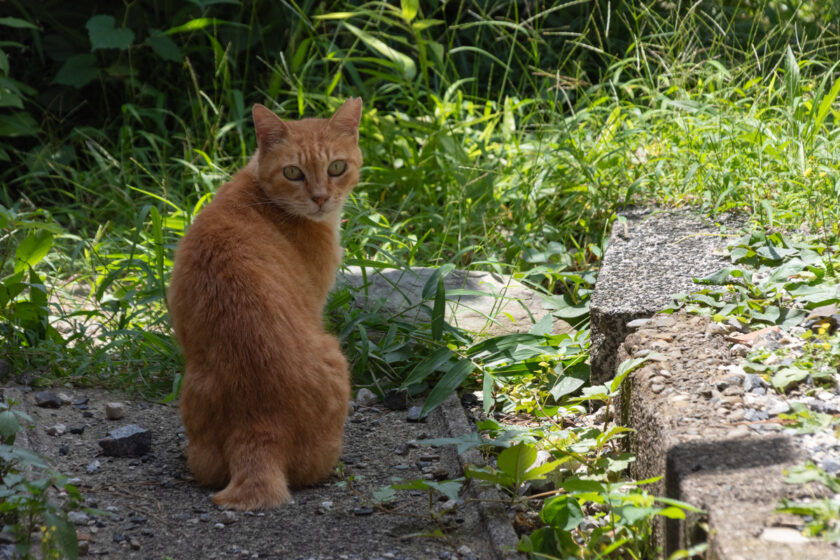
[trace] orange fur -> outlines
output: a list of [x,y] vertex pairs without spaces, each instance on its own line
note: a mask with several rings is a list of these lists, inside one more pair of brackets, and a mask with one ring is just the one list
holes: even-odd
[[[342,203],[357,182],[362,161],[357,139],[362,100],[350,99],[330,118],[285,122],[260,104],[253,111],[259,149],[247,166],[220,188],[214,200],[202,210],[178,247],[168,299],[175,332],[187,358],[179,409],[189,438],[188,463],[199,483],[223,489],[213,497],[217,505],[244,510],[273,507],[290,500],[289,486],[314,484],[329,476],[340,454],[350,389],[347,365],[336,338],[324,331],[322,312],[341,257],[338,228]],[[336,159],[346,162],[345,171],[336,177],[327,170]],[[291,181],[283,172],[290,165],[301,170],[303,178]]]

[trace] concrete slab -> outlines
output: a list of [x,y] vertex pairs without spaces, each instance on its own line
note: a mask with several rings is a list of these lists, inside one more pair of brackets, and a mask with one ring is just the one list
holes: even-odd
[[[444,284],[448,292],[461,295],[452,295],[447,298],[446,319],[451,325],[482,336],[493,336],[515,332],[526,332],[549,312],[543,308],[541,295],[510,276],[482,271],[454,270],[444,278]],[[422,297],[423,288],[436,269],[421,267],[409,269],[382,269],[367,267],[348,266],[341,271],[338,282],[363,293],[363,297],[355,299],[358,305],[366,309],[377,309],[383,312],[398,315],[409,321],[430,322],[432,302]],[[571,329],[567,322],[554,318],[554,333],[567,332]]]
[[684,210],[661,210],[642,208],[623,212],[626,223],[615,222],[590,305],[591,323],[591,376],[593,384],[603,383],[614,375],[618,348],[628,333],[626,325],[631,320],[649,316],[671,303],[671,295],[689,292],[697,288],[691,278],[706,276],[725,266],[726,261],[716,254],[727,246],[727,235],[742,224],[742,220],[732,217],[726,218],[718,225],[696,213]]

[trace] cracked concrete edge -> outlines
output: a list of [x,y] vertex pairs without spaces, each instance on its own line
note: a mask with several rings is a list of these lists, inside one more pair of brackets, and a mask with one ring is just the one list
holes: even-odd
[[[519,539],[507,514],[506,509],[502,504],[503,498],[497,489],[489,487],[484,487],[471,483],[467,491],[476,502],[483,527],[495,553],[494,560],[523,560],[525,556],[515,551]],[[453,392],[437,409],[451,437],[456,437],[475,431],[467,417],[456,392]],[[481,454],[474,448],[458,455],[462,471],[467,464],[482,466],[485,462]]]

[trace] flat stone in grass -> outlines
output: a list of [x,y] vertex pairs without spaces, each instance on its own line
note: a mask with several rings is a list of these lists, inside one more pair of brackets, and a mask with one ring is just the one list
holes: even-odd
[[144,455],[150,451],[151,445],[152,435],[150,431],[134,424],[130,424],[107,432],[107,437],[102,439],[98,443],[107,456],[122,457],[136,457]]
[[62,404],[61,398],[53,392],[44,390],[46,391],[40,391],[35,394],[35,402],[37,406],[44,408],[60,408]]
[[[459,295],[453,295],[447,298],[445,314],[446,321],[452,325],[470,332],[488,336],[494,336],[516,332],[528,332],[533,325],[549,313],[542,296],[510,276],[490,272],[454,270],[443,278],[446,291],[465,290]],[[355,302],[364,309],[372,309],[399,316],[405,320],[419,322],[430,322],[434,296],[424,301],[422,290],[437,269],[418,267],[407,269],[381,269],[350,266],[341,272],[338,286],[342,284],[365,294]],[[571,331],[570,325],[563,320],[554,318],[553,332],[557,334]]]

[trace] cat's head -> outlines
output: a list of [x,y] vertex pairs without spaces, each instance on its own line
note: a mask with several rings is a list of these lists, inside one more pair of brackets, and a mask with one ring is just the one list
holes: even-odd
[[289,213],[315,221],[334,220],[339,213],[348,194],[358,182],[362,159],[358,141],[362,102],[361,98],[350,98],[328,119],[305,119],[298,121],[284,121],[263,105],[257,104],[253,106],[253,116],[258,142],[257,165],[256,172],[261,188],[270,199]]

